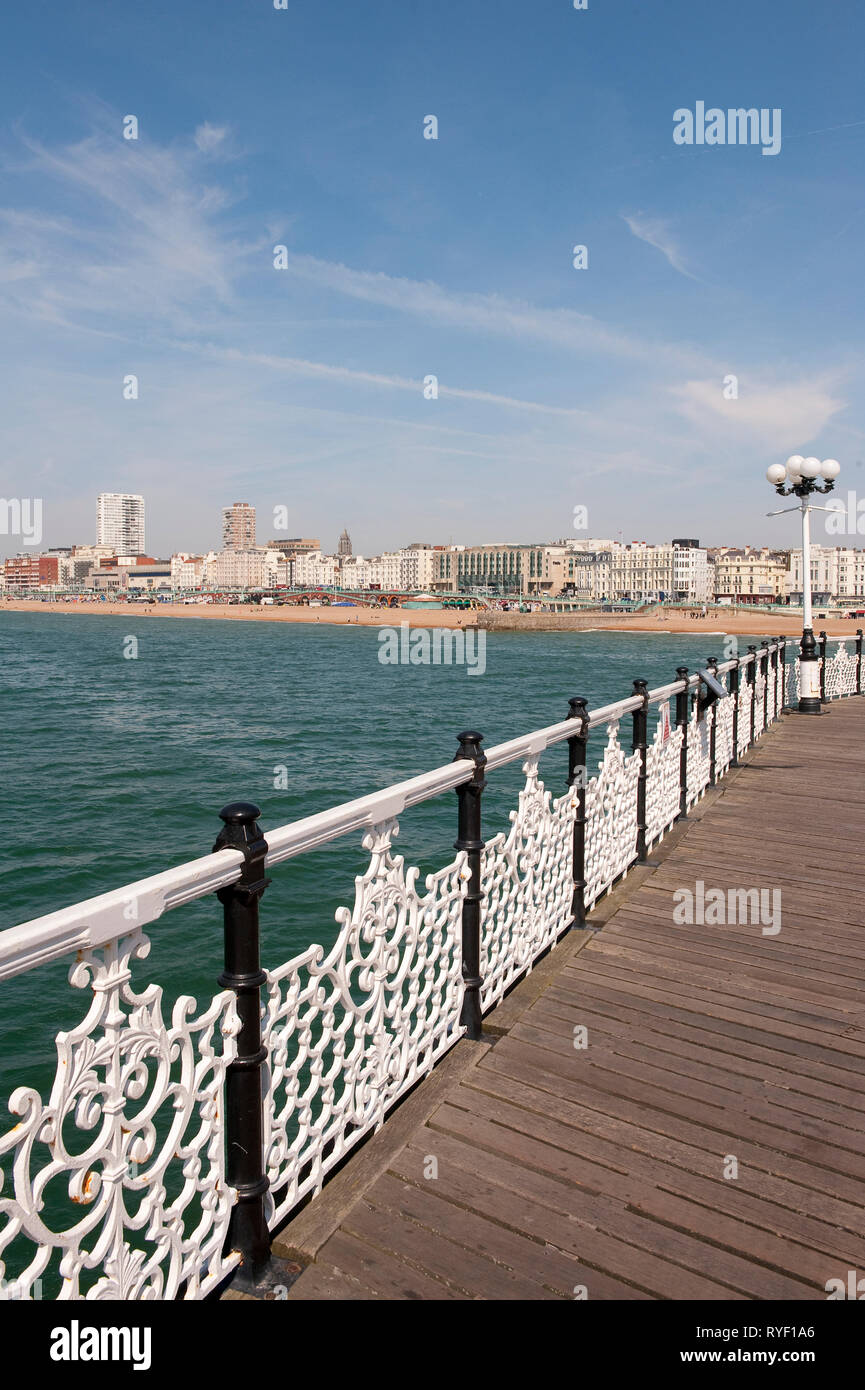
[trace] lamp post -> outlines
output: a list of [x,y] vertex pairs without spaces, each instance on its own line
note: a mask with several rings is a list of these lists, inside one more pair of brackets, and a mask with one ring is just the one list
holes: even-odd
[[[840,473],[840,464],[834,459],[820,460],[816,458],[793,455],[784,464],[773,464],[767,470],[767,479],[781,496],[797,495],[799,507],[781,509],[766,515],[773,516],[800,509],[802,518],[803,630],[800,647],[800,692],[798,712],[805,714],[820,714],[821,708],[818,653],[812,626],[812,608],[810,554],[810,511],[830,509],[812,505],[808,499],[814,493],[828,493],[834,489],[834,481]],[[818,486],[817,479],[824,479],[824,486]]]

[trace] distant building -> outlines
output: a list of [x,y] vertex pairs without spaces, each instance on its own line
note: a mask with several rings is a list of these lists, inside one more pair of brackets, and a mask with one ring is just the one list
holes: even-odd
[[224,550],[246,551],[254,549],[256,544],[256,517],[255,508],[248,503],[236,502],[229,507],[222,508],[222,537]]
[[295,538],[287,538],[283,540],[274,539],[267,542],[267,549],[279,551],[288,558],[320,551],[321,547],[319,538],[308,538],[299,537]]
[[58,556],[44,555],[19,555],[6,560],[3,566],[6,592],[13,593],[58,584],[59,562]]
[[353,554],[352,543],[347,529],[344,529],[339,538],[337,554],[340,559],[348,558]]
[[200,589],[203,581],[206,558],[179,551],[170,558],[172,588],[192,590]]
[[108,546],[114,553],[136,555],[143,554],[145,549],[145,507],[143,495],[105,492],[99,494],[97,501],[97,546]]
[[711,552],[714,563],[714,596],[718,602],[747,605],[774,604],[785,601],[790,579],[788,555],[764,548],[757,549],[747,546],[743,548],[721,547]]

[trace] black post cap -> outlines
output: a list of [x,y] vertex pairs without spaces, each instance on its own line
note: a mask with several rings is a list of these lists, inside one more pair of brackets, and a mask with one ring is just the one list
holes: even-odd
[[227,804],[219,813],[219,818],[228,825],[252,825],[261,814],[260,808],[252,802],[239,801]]

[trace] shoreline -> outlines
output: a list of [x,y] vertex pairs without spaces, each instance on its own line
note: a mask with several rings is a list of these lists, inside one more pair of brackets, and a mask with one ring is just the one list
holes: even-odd
[[[695,633],[763,636],[786,635],[790,641],[801,632],[801,613],[765,614],[733,610],[727,615],[717,610],[694,619],[683,613],[663,615],[661,621],[655,612],[643,616],[597,612],[562,614],[503,612],[496,610],[342,608],[272,607],[262,608],[258,605],[211,605],[48,602],[0,598],[0,611],[127,617],[132,621],[152,617],[261,622],[284,622],[338,626],[397,627],[404,622],[415,628],[477,628],[482,631],[600,631],[653,632],[671,635]],[[821,620],[818,628],[829,636],[855,639],[858,628],[865,626],[865,620],[844,618]]]

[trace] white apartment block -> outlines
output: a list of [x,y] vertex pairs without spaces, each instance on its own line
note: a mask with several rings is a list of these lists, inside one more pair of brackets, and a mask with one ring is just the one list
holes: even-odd
[[332,556],[324,556],[319,550],[297,555],[293,562],[293,586],[298,587],[340,587],[340,567],[338,559]]
[[204,580],[205,566],[206,562],[204,556],[197,556],[182,552],[172,555],[170,563],[172,588],[193,590],[201,588]]
[[270,587],[272,568],[277,562],[277,554],[268,565],[267,552],[263,549],[248,550],[226,549],[216,554],[206,556],[205,571],[205,586],[212,589],[244,589]]
[[110,553],[138,555],[145,553],[145,506],[143,496],[137,494],[113,493],[99,493],[97,501],[97,547],[110,547]]
[[614,600],[650,601],[657,600],[704,603],[711,599],[711,571],[706,550],[691,541],[684,543],[675,542],[653,545],[643,542],[634,542],[627,545],[614,545],[610,553],[610,597]]
[[[860,602],[865,596],[865,551],[840,547],[826,547],[812,543],[810,550],[812,598],[815,604],[837,602],[843,605],[848,602]],[[791,603],[801,603],[803,594],[803,575],[802,550],[790,553],[789,592]]]

